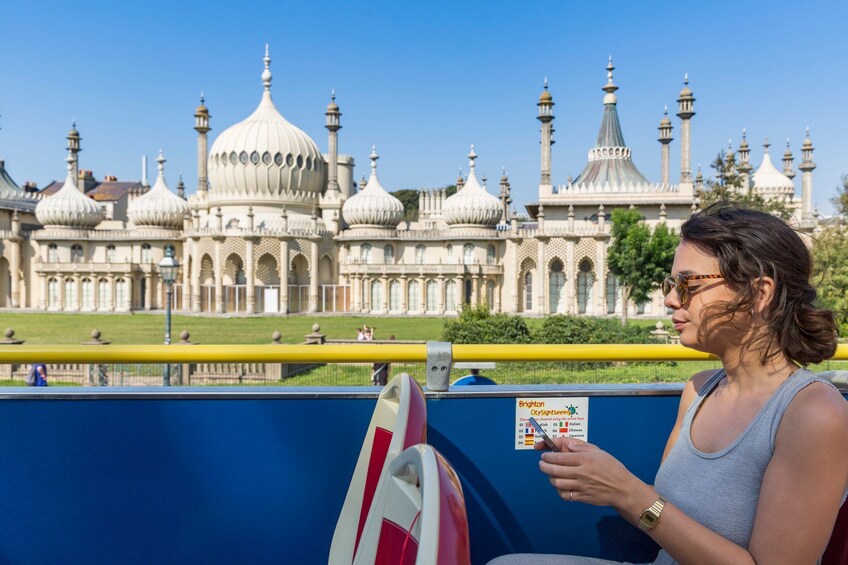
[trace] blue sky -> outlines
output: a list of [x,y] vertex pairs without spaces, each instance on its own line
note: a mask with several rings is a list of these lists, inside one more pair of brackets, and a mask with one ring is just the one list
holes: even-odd
[[[141,154],[153,160],[160,147],[168,159],[166,175],[173,190],[181,171],[191,192],[196,184],[196,140],[192,116],[202,89],[212,116],[211,139],[252,112],[260,100],[263,44],[271,43],[274,99],[282,114],[326,150],[325,107],[333,88],[343,115],[339,151],[356,157],[356,179],[367,172],[371,144],[378,146],[381,183],[389,190],[442,186],[454,182],[472,142],[478,154],[478,171],[489,175],[489,191],[495,193],[502,166],[510,173],[516,205],[536,199],[539,176],[539,128],[536,103],[546,76],[556,103],[552,175],[556,185],[581,172],[600,123],[607,56],[614,56],[622,130],[638,167],[652,182],[660,179],[660,147],[655,138],[664,103],[674,112],[685,71],[697,100],[693,129],[693,166],[709,163],[731,138],[735,148],[746,126],[755,166],[761,161],[763,139],[769,137],[777,166],[788,136],[798,165],[805,126],[810,126],[815,147],[814,204],[826,213],[841,175],[848,173],[848,120],[845,108],[848,3],[844,2],[606,2],[205,2],[16,2],[4,6],[4,33],[0,35],[0,154],[16,182],[64,179],[65,136],[74,118],[83,139],[80,167],[125,179],[140,179]],[[679,174],[679,120],[673,118],[672,179]]]

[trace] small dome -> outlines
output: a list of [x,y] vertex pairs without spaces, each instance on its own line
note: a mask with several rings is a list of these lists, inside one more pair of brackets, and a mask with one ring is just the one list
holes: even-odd
[[338,112],[339,108],[339,107],[335,102],[335,95],[334,91],[331,95],[331,100],[329,104],[328,102],[327,108],[327,112],[330,113],[334,113]]
[[547,77],[545,77],[544,84],[544,89],[539,98],[539,104],[552,104],[552,96],[548,89],[548,84]]
[[684,77],[684,86],[680,93],[680,98],[686,98],[692,96],[692,91],[689,87],[688,73],[686,73]]
[[165,159],[160,151],[158,160],[159,175],[152,189],[129,204],[127,212],[130,219],[135,226],[147,226],[171,228],[181,228],[185,214],[189,211],[187,202],[171,192],[166,184],[164,176],[164,167]]
[[480,185],[476,177],[474,161],[477,157],[472,144],[469,156],[470,162],[470,171],[462,189],[445,200],[442,209],[442,217],[449,226],[464,226],[468,225],[481,226],[495,226],[500,219],[502,214],[500,202]]
[[94,200],[86,196],[77,188],[73,174],[74,158],[69,154],[67,161],[68,174],[62,188],[54,194],[41,200],[36,207],[36,216],[39,222],[45,226],[85,228],[92,228],[98,225],[103,218],[102,210]]
[[361,227],[372,226],[395,228],[399,222],[403,219],[404,211],[403,205],[400,200],[389,194],[380,184],[376,171],[376,162],[379,157],[376,153],[376,149],[372,146],[371,161],[372,172],[365,187],[345,202],[342,209],[343,216],[348,225]]
[[755,192],[762,195],[769,194],[793,195],[795,191],[794,183],[784,174],[775,168],[771,160],[768,151],[768,145],[766,145],[766,150],[764,154],[762,163],[752,177]]

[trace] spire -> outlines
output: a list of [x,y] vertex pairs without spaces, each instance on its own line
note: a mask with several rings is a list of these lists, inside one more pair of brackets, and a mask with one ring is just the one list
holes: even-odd
[[160,147],[159,153],[157,158],[158,168],[158,179],[164,179],[164,165],[166,161],[164,157],[162,149]]
[[794,168],[794,158],[790,148],[790,140],[788,137],[786,140],[786,148],[783,157],[783,172],[789,179],[794,179],[795,175]]
[[607,72],[607,84],[601,88],[607,93],[604,98],[604,104],[616,104],[616,99],[614,93],[618,88],[613,81],[613,72],[615,68],[613,64],[612,56],[610,55],[606,68]]
[[261,76],[264,86],[265,91],[270,92],[272,78],[272,74],[270,68],[271,59],[269,55],[269,46],[266,42],[265,49],[265,55],[263,59],[264,65],[264,70]]
[[769,152],[770,143],[768,139],[769,138],[766,138],[763,144],[764,150],[764,151],[767,155]]
[[474,150],[474,146],[475,145],[471,144],[469,153],[467,156],[469,159],[469,178],[475,175],[475,162],[477,155]]
[[379,156],[376,152],[376,146],[372,144],[372,151],[369,157],[371,164],[372,176],[376,176],[377,162]]

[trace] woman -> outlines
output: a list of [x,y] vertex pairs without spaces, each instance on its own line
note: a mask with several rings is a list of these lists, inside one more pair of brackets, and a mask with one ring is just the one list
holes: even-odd
[[[840,506],[848,494],[848,404],[832,385],[801,367],[832,357],[837,343],[832,314],[813,305],[817,293],[809,282],[812,266],[810,253],[796,232],[772,215],[719,202],[690,217],[683,225],[671,275],[663,284],[666,306],[673,310],[672,321],[683,345],[718,356],[724,369],[696,374],[684,387],[676,422],[668,440],[654,486],[643,483],[612,456],[592,444],[566,438],[557,438],[562,453],[544,452],[539,466],[564,500],[613,507],[628,521],[646,531],[662,548],[655,563],[816,563],[827,545]],[[498,558],[492,563],[605,563],[595,559],[561,556],[517,555]]]

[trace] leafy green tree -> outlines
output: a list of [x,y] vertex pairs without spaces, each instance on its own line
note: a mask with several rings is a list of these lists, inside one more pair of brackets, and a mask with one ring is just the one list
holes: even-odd
[[653,232],[645,222],[642,214],[635,210],[615,209],[612,213],[612,242],[607,253],[610,269],[617,277],[622,290],[623,310],[621,325],[627,326],[628,308],[631,300],[638,304],[648,300],[652,291],[657,288],[662,280],[671,270],[675,250],[679,241],[678,236],[668,230],[664,224],[660,224]]
[[819,302],[822,306],[832,310],[839,326],[839,332],[842,337],[848,335],[848,226],[845,222],[848,218],[848,176],[842,176],[842,186],[837,188],[837,195],[831,200],[836,208],[838,216],[814,238],[812,249],[814,264],[814,281],[817,287]]
[[771,213],[787,221],[792,216],[792,212],[782,201],[766,199],[757,194],[753,193],[750,186],[746,190],[744,186],[744,178],[738,169],[733,152],[720,152],[709,166],[715,171],[715,177],[706,180],[703,188],[697,190],[696,195],[700,199],[701,207],[720,201],[732,201],[746,207]]

